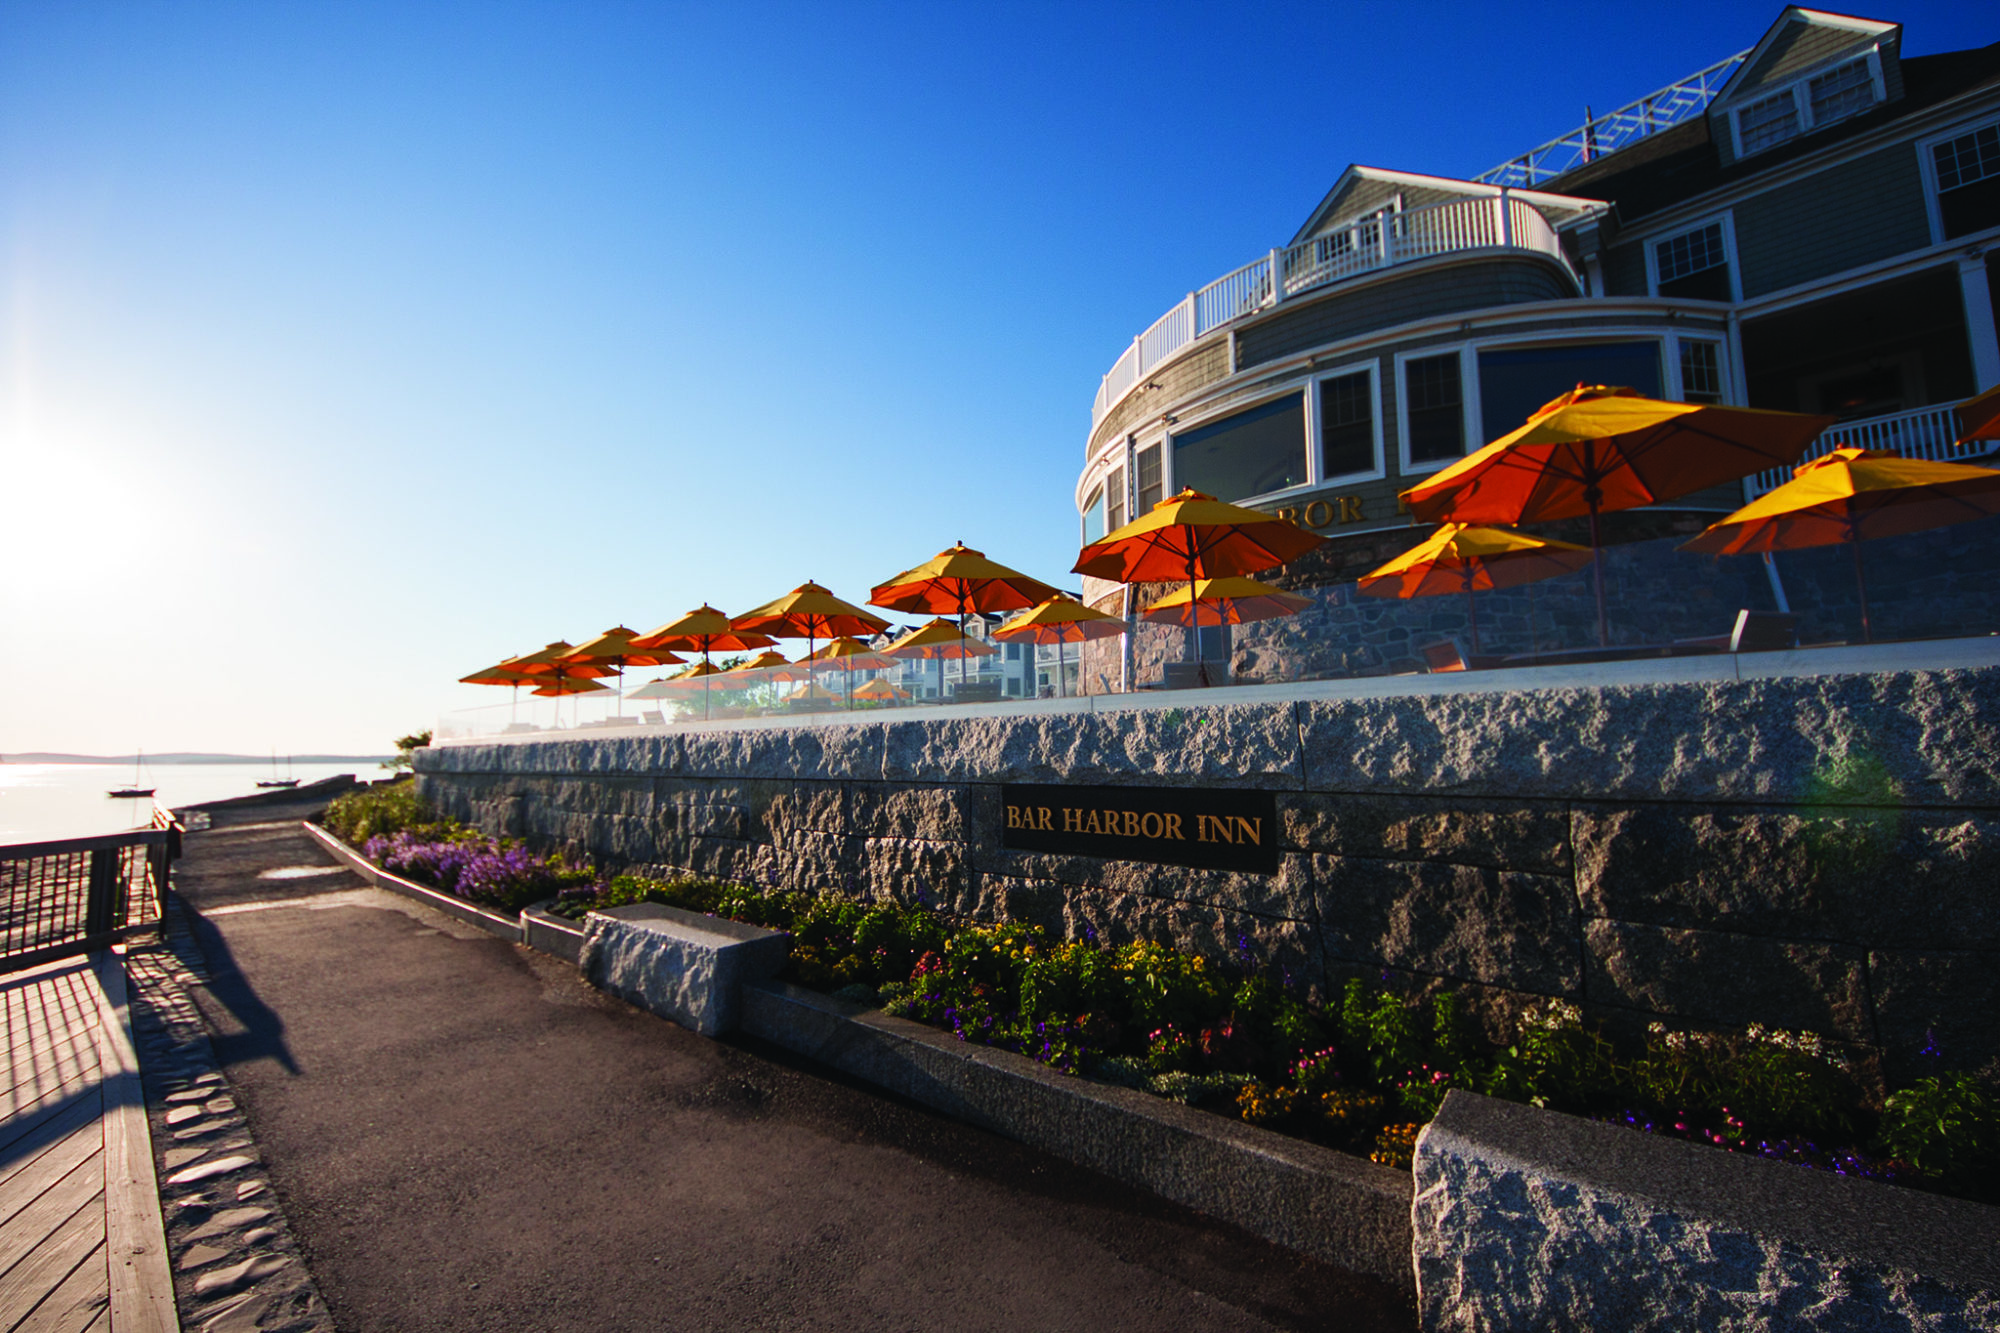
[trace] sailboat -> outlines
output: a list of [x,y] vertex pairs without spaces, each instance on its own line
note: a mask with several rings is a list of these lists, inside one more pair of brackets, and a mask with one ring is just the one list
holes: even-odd
[[155,793],[155,788],[151,786],[139,786],[143,776],[143,751],[139,750],[135,756],[135,772],[133,782],[125,786],[108,790],[107,795],[113,798],[151,798]]
[[282,779],[278,777],[275,750],[272,751],[272,777],[268,780],[258,780],[255,785],[261,789],[279,789],[297,787],[299,779],[290,775],[291,761],[289,755],[287,761],[287,776]]

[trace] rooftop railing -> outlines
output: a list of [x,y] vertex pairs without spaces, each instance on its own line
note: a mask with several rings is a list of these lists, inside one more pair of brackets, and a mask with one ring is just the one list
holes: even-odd
[[1401,264],[1445,254],[1492,248],[1514,248],[1547,255],[1572,272],[1553,227],[1536,208],[1502,190],[1494,196],[1448,201],[1406,211],[1381,210],[1266,255],[1191,293],[1132,341],[1102,381],[1093,406],[1092,428],[1151,372],[1197,340],[1222,327],[1310,291]]
[[1703,113],[1749,54],[1746,50],[1603,116],[1588,118],[1582,126],[1473,178],[1482,183],[1512,187],[1531,187]]
[[[1843,445],[1897,453],[1907,457],[1946,462],[1966,461],[1967,453],[1953,445],[1960,432],[1956,411],[1958,404],[1953,402],[1838,423],[1819,436],[1799,459],[1803,463],[1823,456]],[[1782,467],[1755,474],[1744,482],[1748,499],[1753,500],[1793,479],[1793,468]]]

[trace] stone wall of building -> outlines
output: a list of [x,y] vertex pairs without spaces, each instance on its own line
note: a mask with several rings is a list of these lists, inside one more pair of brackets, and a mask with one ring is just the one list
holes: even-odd
[[[1762,1022],[1828,1034],[1897,1077],[1918,1066],[1925,1046],[1970,1067],[2000,1056],[2000,768],[2000,667],[1679,684],[1039,713],[440,747],[419,752],[420,786],[443,810],[488,830],[579,850],[610,866],[658,866],[727,879],[930,904],[968,919],[1034,921],[1063,938],[1158,939],[1237,963],[1272,967],[1320,992],[1356,975],[1461,985],[1490,1014],[1555,995],[1634,1030],[1654,1016],[1688,1024]],[[1001,844],[1001,783],[1271,789],[1276,795],[1283,852],[1272,876],[1006,850]]]
[[[1313,606],[1295,616],[1231,628],[1230,661],[1235,678],[1270,683],[1424,671],[1423,648],[1454,641],[1469,654],[1474,645],[1467,599],[1458,593],[1405,600],[1361,595],[1355,579],[1429,537],[1433,528],[1392,528],[1334,539],[1268,579],[1313,601]],[[1646,511],[1605,518],[1606,622],[1614,645],[1656,644],[1729,634],[1739,610],[1774,611],[1778,603],[1761,556],[1707,557],[1676,549],[1719,514]],[[2000,522],[1977,522],[1864,543],[1861,550],[1873,633],[1880,640],[2000,633]],[[1588,648],[1598,643],[1593,575],[1589,567],[1536,583],[1475,593],[1479,652],[1508,655]],[[1803,643],[1861,642],[1860,593],[1851,548],[1840,546],[1778,553],[1774,563]],[[1140,622],[1133,633],[1133,686],[1155,688],[1165,663],[1188,659],[1186,630]],[[1120,682],[1122,643],[1112,638],[1083,646],[1084,693],[1099,693]],[[1086,596],[1102,609],[1118,612],[1117,585],[1087,579]],[[1587,526],[1580,522],[1539,526],[1537,534],[1586,545]],[[1181,585],[1141,585],[1135,601],[1141,607]]]

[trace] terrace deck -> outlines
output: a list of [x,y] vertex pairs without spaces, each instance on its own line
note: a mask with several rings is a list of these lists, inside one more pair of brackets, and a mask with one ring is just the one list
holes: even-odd
[[0,977],[0,1026],[7,1054],[0,1086],[0,1330],[57,1333],[166,1333],[178,1329],[144,1103],[128,1016],[122,960],[107,951]]

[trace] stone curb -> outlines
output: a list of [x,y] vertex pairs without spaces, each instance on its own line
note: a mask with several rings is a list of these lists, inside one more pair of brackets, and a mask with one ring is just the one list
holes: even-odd
[[1412,1250],[1423,1329],[1546,1328],[1701,1329],[2000,1329],[2000,1208],[1637,1133],[1627,1128],[1453,1090],[1417,1143]]
[[206,1026],[188,991],[206,984],[205,968],[179,903],[171,907],[165,944],[128,951],[125,957],[136,1033],[180,1322],[191,1333],[334,1333],[335,1323],[306,1266],[228,1082],[216,1065]]
[[579,965],[585,934],[580,924],[547,911],[540,904],[523,908],[520,916],[521,942],[534,949]]
[[301,821],[301,826],[326,852],[376,886],[422,902],[462,922],[475,926],[511,943],[522,943],[523,933],[520,916],[509,917],[385,871],[327,831],[309,821]]

